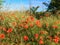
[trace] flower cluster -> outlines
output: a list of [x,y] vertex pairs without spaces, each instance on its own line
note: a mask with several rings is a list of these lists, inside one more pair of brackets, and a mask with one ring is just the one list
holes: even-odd
[[4,42],[10,42],[11,44],[11,42],[15,43],[19,43],[23,42],[24,44],[25,45],[29,44],[30,45],[51,45],[49,44],[53,45],[57,45],[60,44],[60,19],[55,19],[57,18],[53,19],[53,17],[48,17],[48,14],[46,14],[46,17],[44,17],[39,20],[35,18],[32,16],[26,15],[28,16],[22,15],[24,16],[16,15],[13,13],[9,15],[6,13],[3,14],[5,15],[0,15],[0,41],[2,42],[6,41]]

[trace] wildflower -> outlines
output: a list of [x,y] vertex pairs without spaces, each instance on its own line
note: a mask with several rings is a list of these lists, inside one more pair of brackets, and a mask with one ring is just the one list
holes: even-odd
[[0,34],[0,38],[3,39],[5,38],[5,35],[4,34]]
[[57,43],[58,43],[59,40],[58,39],[54,39],[54,42]]
[[10,27],[7,31],[7,33],[11,33],[13,29],[11,28]]
[[55,43],[58,43],[59,41],[59,37],[57,36],[56,35],[54,39],[53,39]]
[[12,22],[12,24],[14,27],[18,24],[16,22]]
[[7,30],[4,26],[3,29],[5,32]]
[[36,24],[38,27],[42,27],[42,25],[39,19],[38,21],[37,19]]
[[28,41],[28,36],[25,36],[23,37],[24,41]]
[[30,27],[33,27],[33,24],[30,24]]
[[43,40],[40,39],[39,42],[39,44],[44,44]]
[[27,29],[28,27],[28,25],[25,25],[24,28]]
[[40,24],[40,20],[38,20],[37,19],[36,24]]
[[21,25],[21,27],[25,26],[23,24],[19,24],[19,28]]
[[37,40],[39,35],[37,34],[36,34],[34,35]]
[[57,29],[59,27],[56,25],[51,26],[55,29]]
[[31,18],[30,20],[29,16],[26,20],[26,21],[31,22]]
[[40,34],[44,34],[46,32],[44,31],[40,31]]
[[32,16],[30,16],[31,21],[34,21],[34,17]]

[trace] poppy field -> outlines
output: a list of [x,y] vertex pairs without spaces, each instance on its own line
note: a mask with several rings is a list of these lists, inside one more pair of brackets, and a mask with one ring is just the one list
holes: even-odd
[[44,16],[40,16],[40,19],[39,20],[37,19],[32,15],[26,14],[27,13],[15,12],[4,12],[0,13],[1,14],[0,17],[0,45],[60,45],[60,15],[53,16],[53,15],[48,16],[47,14]]

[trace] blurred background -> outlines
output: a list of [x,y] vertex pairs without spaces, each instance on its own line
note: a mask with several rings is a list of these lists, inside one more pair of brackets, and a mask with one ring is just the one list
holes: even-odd
[[6,10],[8,11],[12,11],[16,10],[20,11],[27,10],[31,7],[35,7],[39,6],[39,9],[36,11],[46,11],[48,7],[47,7],[42,3],[45,2],[48,4],[50,4],[51,0],[4,0],[3,6],[2,7],[2,11],[6,11]]

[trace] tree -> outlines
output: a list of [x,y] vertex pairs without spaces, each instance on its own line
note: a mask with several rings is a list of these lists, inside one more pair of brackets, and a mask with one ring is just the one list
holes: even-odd
[[48,7],[47,11],[50,11],[55,12],[56,10],[60,10],[60,0],[51,0],[50,4],[48,5],[48,4],[44,2],[43,4],[47,6],[48,6]]

